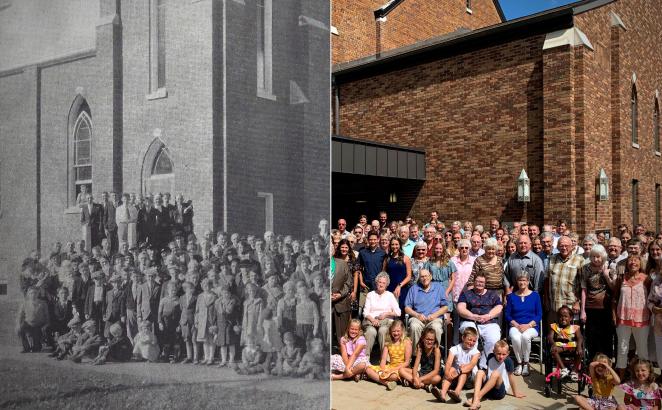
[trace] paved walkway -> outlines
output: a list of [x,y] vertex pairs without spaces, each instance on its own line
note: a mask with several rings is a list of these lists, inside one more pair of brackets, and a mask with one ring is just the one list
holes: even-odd
[[[332,391],[331,400],[333,409],[340,410],[359,408],[368,409],[402,408],[413,409],[438,409],[442,406],[448,408],[465,408],[458,404],[443,404],[436,400],[434,396],[422,390],[415,390],[398,386],[394,391],[387,391],[383,386],[367,381],[356,383],[352,381],[333,381],[331,385]],[[516,377],[519,389],[527,396],[522,399],[517,399],[510,395],[499,401],[488,401],[482,402],[481,409],[489,410],[532,409],[578,409],[571,397],[576,393],[577,386],[575,382],[564,385],[561,396],[553,393],[549,399],[543,395],[544,377],[537,371],[538,365],[534,364],[534,370],[528,378]],[[622,403],[623,394],[616,389],[615,394],[618,401]],[[473,395],[472,391],[465,391],[462,396],[463,400]]]

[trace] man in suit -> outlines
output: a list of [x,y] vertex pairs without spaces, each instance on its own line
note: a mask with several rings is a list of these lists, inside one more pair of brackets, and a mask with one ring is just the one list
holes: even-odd
[[109,198],[109,192],[103,192],[102,197],[103,221],[105,236],[110,242],[111,253],[117,252],[118,246],[116,215],[116,210],[117,204],[115,203],[116,199],[115,193],[111,193],[111,197]]
[[87,193],[86,196],[86,202],[83,206],[82,204],[80,221],[81,223],[83,236],[82,238],[85,243],[85,250],[89,253],[92,247],[100,245],[104,230],[103,219],[103,208],[98,204],[94,203],[92,194]]
[[153,202],[150,197],[146,197],[144,201],[145,205],[143,209],[139,211],[139,217],[142,242],[146,242],[152,244],[154,244],[156,240],[156,212],[153,206]]
[[[149,321],[152,323],[157,323],[157,317],[161,291],[161,286],[154,280],[157,274],[157,270],[154,266],[145,270],[145,282],[138,287],[138,293],[136,301],[137,319],[139,326],[142,321]],[[154,326],[154,330],[158,339],[158,327]]]
[[154,199],[154,244],[160,249],[167,247],[169,240],[170,242],[171,226],[170,210],[163,203],[162,196],[157,194]]
[[353,278],[347,263],[343,260],[338,258],[334,258],[333,277],[331,288],[331,302],[335,328],[336,340],[345,334],[348,325],[351,317],[351,300],[349,296],[352,290],[352,282]]
[[110,326],[115,323],[121,322],[120,325],[124,325],[126,321],[126,294],[124,289],[121,285],[122,280],[119,274],[115,274],[109,278],[109,281],[111,288],[107,290],[105,311],[103,319],[104,319],[105,325],[104,338],[109,339],[110,337]]
[[192,201],[185,202],[182,193],[175,196],[175,203],[171,210],[171,218],[173,225],[173,236],[175,232],[183,232],[185,237],[193,232],[193,212]]
[[123,287],[125,291],[126,309],[126,319],[127,335],[132,342],[133,339],[138,332],[137,309],[138,308],[137,301],[140,286],[143,282],[143,275],[141,271],[133,267],[129,267],[124,272],[127,277],[124,280]]

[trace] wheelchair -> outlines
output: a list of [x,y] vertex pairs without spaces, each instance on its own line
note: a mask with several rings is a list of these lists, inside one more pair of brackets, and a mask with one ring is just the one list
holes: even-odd
[[577,394],[582,394],[585,388],[589,387],[589,398],[591,394],[591,386],[588,368],[589,362],[588,353],[585,342],[583,348],[583,356],[577,369],[575,366],[576,352],[572,354],[561,354],[561,358],[566,368],[577,373],[577,381],[573,381],[569,376],[565,377],[561,377],[560,373],[555,360],[551,352],[551,347],[547,341],[543,340],[546,345],[543,356],[545,381],[544,393],[545,397],[550,397],[553,389],[560,395],[562,391],[563,384],[572,383],[577,383]]

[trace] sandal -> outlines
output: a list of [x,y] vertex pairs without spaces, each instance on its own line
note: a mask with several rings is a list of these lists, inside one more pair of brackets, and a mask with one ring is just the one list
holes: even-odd
[[447,393],[451,400],[452,401],[455,403],[460,403],[461,401],[461,399],[459,395],[453,390],[449,390]]

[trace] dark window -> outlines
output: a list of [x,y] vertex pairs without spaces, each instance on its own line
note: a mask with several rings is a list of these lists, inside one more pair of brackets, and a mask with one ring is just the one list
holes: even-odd
[[633,178],[632,183],[632,222],[633,226],[637,225],[639,223],[638,202],[638,185],[639,181]]
[[149,20],[150,52],[149,56],[150,70],[150,91],[155,91],[166,86],[165,76],[166,73],[165,68],[166,53],[165,44],[165,19],[166,17],[165,0],[150,0],[150,10]]
[[162,148],[155,161],[153,170],[152,174],[154,175],[173,174],[173,165],[166,150]]
[[631,122],[632,120],[631,129],[631,139],[633,144],[638,144],[638,104],[636,87],[633,85],[631,95]]

